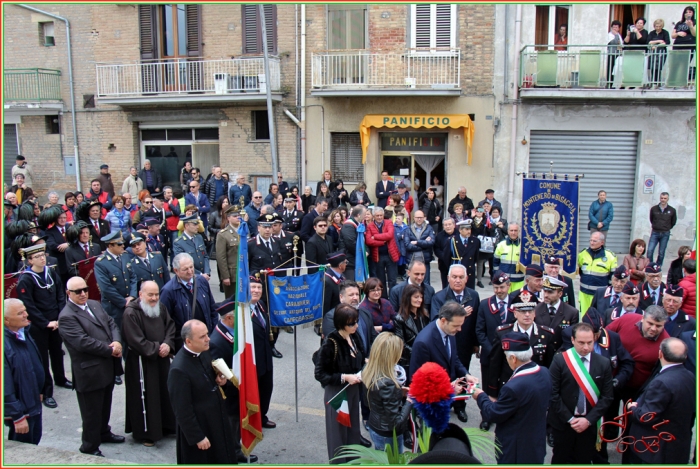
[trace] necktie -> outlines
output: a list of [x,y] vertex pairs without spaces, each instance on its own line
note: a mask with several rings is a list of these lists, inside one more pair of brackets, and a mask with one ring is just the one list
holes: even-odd
[[265,244],[266,247],[271,253],[272,251],[271,245],[269,241],[266,241]]
[[95,318],[95,317],[93,313],[91,311],[87,305],[86,304],[84,311],[88,313],[94,320]]
[[150,268],[150,264],[147,255],[144,259],[144,264],[145,262],[146,266]]
[[614,294],[612,297],[611,302],[611,306],[615,305],[618,302],[619,296],[618,294]]
[[499,310],[500,318],[502,323],[505,323],[506,319],[506,310],[504,306],[504,301],[499,301]]
[[[579,392],[578,400],[576,408],[578,415],[585,415],[585,397],[582,389],[580,389]],[[583,357],[581,357],[581,361],[584,368],[585,368],[587,360],[587,358]]]
[[657,294],[655,290],[653,293],[652,291],[653,304],[656,304],[657,302]]
[[190,293],[194,292],[193,291],[193,286],[191,281],[189,282],[187,282],[186,285]]
[[461,304],[462,299],[462,295],[456,295],[456,299],[457,303],[460,303]]
[[96,231],[99,234],[100,233],[99,224],[97,220],[94,220],[93,223],[95,227]]
[[444,338],[444,342],[445,348],[447,352],[448,359],[451,358],[449,339],[447,335]]
[[115,258],[118,263],[121,264],[121,256],[116,256]]
[[65,233],[65,229],[61,227],[60,229],[59,227],[59,230],[65,240],[66,235]]
[[83,247],[85,254],[86,258],[89,258],[89,248],[87,244],[84,244]]
[[552,306],[549,307],[549,312],[550,316],[554,316],[556,311],[554,307]]

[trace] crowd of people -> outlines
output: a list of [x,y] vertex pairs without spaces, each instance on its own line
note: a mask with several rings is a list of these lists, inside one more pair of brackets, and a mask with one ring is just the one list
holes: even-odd
[[[404,184],[394,185],[385,171],[375,188],[375,206],[361,183],[350,193],[327,170],[315,190],[288,186],[281,173],[266,195],[252,189],[241,172],[230,183],[217,165],[206,179],[188,163],[181,171],[181,187],[166,186],[148,162],[140,173],[133,167],[122,188],[131,191],[116,196],[106,164],[85,195],[67,192],[63,205],[56,198],[41,208],[26,182],[31,176],[24,161],[24,182],[5,196],[5,273],[18,272],[18,299],[5,299],[5,413],[11,439],[39,444],[42,407],[56,408],[53,385],[75,389],[83,423],[81,452],[101,456],[100,444],[126,441],[109,427],[113,386],[126,385],[126,432],[148,447],[169,434],[176,434],[178,464],[229,464],[248,461],[240,449],[238,389],[210,366],[211,360],[221,358],[232,368],[239,245],[247,243],[251,304],[262,428],[273,429],[278,425],[268,417],[274,382],[274,361],[283,357],[275,345],[282,328],[273,327],[263,278],[266,272],[295,275],[324,266],[323,315],[314,330],[322,338],[313,373],[324,389],[328,459],[333,460],[342,445],[356,444],[383,449],[396,433],[399,449],[414,446],[409,424],[413,403],[409,390],[412,377],[426,362],[438,363],[448,373],[456,396],[470,392],[482,412],[481,430],[493,426],[502,450],[496,459],[502,464],[543,464],[547,444],[553,447],[552,464],[588,464],[608,461],[607,443],[622,435],[611,422],[622,412],[630,411],[625,441],[651,438],[652,426],[669,419],[674,441],[659,440],[657,452],[642,452],[630,443],[623,459],[630,463],[688,463],[695,410],[695,261],[684,246],[662,283],[663,237],[656,263],[643,240],[634,240],[622,266],[606,247],[605,194],[599,194],[599,207],[591,210],[589,247],[578,255],[581,284],[577,302],[572,279],[561,272],[562,259],[549,255],[542,264],[520,265],[520,226],[507,222],[492,189],[475,205],[463,186],[444,208],[432,186],[415,198]],[[649,214],[653,230],[672,229],[676,217],[665,192]],[[93,259],[96,287],[80,276],[79,264]],[[348,423],[329,401],[345,389]],[[467,423],[466,399],[457,399],[451,404],[458,420]],[[215,302],[210,281],[215,267],[225,301]],[[436,258],[442,289],[431,287],[430,264]],[[71,358],[70,381],[63,368],[63,345]],[[355,273],[367,260],[368,278],[356,283]],[[469,374],[472,357],[480,361],[480,377]],[[357,252],[358,233],[364,233],[366,252]],[[247,222],[250,236],[241,240],[237,229]],[[361,436],[362,425],[368,430],[371,441]]]

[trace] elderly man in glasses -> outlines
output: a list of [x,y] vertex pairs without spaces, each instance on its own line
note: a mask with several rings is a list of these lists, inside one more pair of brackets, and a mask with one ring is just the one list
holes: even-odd
[[[67,281],[67,293],[68,301],[59,316],[60,325],[59,332],[71,358],[71,368],[82,421],[82,442],[80,452],[102,457],[100,449],[101,443],[124,443],[125,437],[112,433],[109,423],[111,411],[112,395],[116,377],[123,373],[121,362],[122,350],[120,329],[111,316],[107,314],[98,301],[88,300],[88,289],[85,280],[79,277],[73,277]],[[100,263],[115,262],[103,259]]]

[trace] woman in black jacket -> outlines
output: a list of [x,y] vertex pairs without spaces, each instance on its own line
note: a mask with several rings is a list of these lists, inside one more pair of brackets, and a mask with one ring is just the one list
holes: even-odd
[[344,184],[342,180],[339,179],[335,181],[335,188],[331,192],[332,197],[335,208],[343,207],[347,207],[350,202],[350,199],[347,191],[344,187]]
[[369,432],[377,450],[384,450],[387,444],[393,444],[393,438],[396,434],[399,454],[403,452],[403,434],[413,405],[409,400],[404,403],[403,398],[408,390],[397,378],[396,365],[401,357],[403,346],[403,341],[395,335],[388,332],[382,332],[375,340],[372,346],[369,361],[362,374],[363,379],[368,390],[368,404],[370,409],[369,426]]
[[310,186],[306,186],[304,189],[304,193],[300,196],[302,206],[302,210],[304,214],[309,213],[309,209],[314,206],[315,206],[315,202],[316,198],[313,194]]
[[354,207],[354,206],[359,205],[363,205],[367,207],[372,204],[366,191],[366,184],[363,182],[359,182],[356,186],[355,190],[352,191],[350,195],[350,205]]
[[[326,436],[329,461],[334,457],[339,446],[355,444],[362,444],[360,416],[359,408],[360,404],[361,380],[357,373],[362,370],[365,363],[366,354],[361,339],[357,333],[358,327],[358,311],[350,305],[340,304],[335,309],[333,321],[336,330],[330,333],[320,349],[318,360],[314,371],[315,379],[320,382],[324,389]],[[338,413],[329,402],[345,388],[348,415],[345,417],[349,426],[341,424],[338,420]],[[331,462],[338,464],[345,462],[345,457]]]
[[441,227],[442,219],[441,215],[443,210],[439,202],[436,198],[435,188],[429,187],[423,195],[419,199],[419,205],[425,216],[425,220],[431,225],[435,233],[438,233]]
[[426,309],[424,303],[424,294],[421,286],[408,284],[404,289],[401,297],[399,311],[394,319],[395,329],[395,334],[403,340],[403,349],[399,363],[406,371],[406,376],[410,376],[410,371],[409,367],[411,358],[412,347],[416,337],[420,332],[430,321],[429,313]]
[[667,276],[666,284],[678,285],[678,284],[683,277],[683,269],[682,265],[685,260],[690,258],[691,254],[691,248],[688,246],[680,246],[678,253],[678,258],[674,259],[671,263]]

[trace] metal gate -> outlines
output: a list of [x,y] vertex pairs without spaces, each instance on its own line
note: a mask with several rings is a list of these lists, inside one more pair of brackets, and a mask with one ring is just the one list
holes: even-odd
[[584,174],[585,176],[580,182],[579,251],[589,246],[588,213],[591,203],[596,200],[598,191],[603,189],[607,194],[607,198],[614,206],[614,217],[607,236],[606,247],[620,256],[628,253],[631,235],[639,136],[637,132],[577,132],[531,131],[530,138],[529,172],[549,172],[551,160],[555,174]]
[[11,172],[12,168],[15,164],[17,155],[19,154],[17,132],[16,124],[4,124],[3,158],[4,163],[3,166],[3,170],[4,174],[3,181],[10,186],[14,183],[12,179]]

